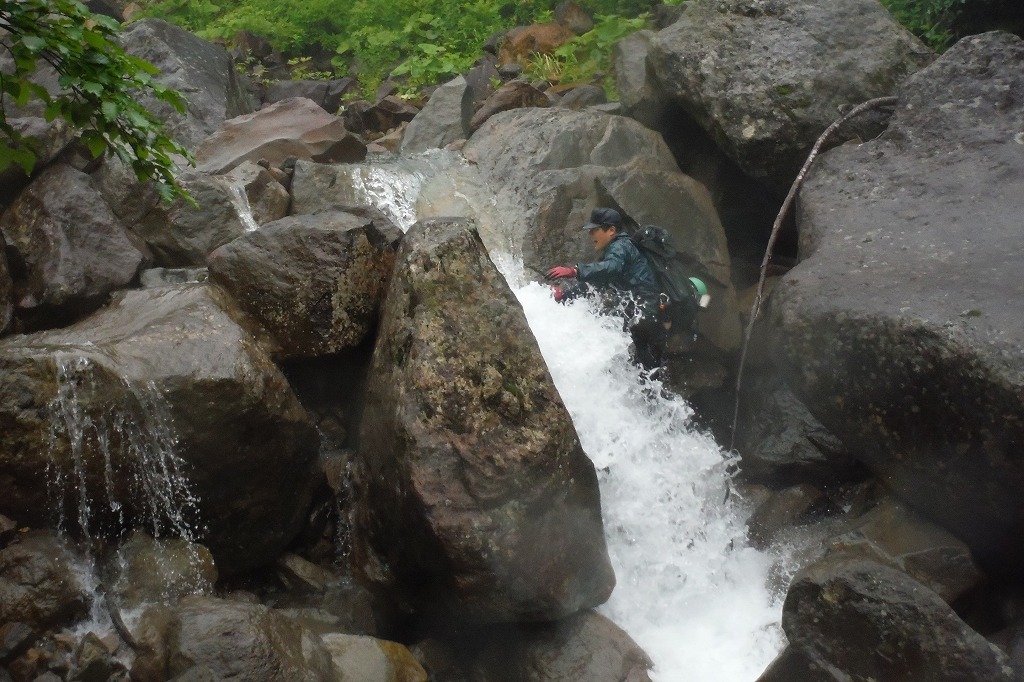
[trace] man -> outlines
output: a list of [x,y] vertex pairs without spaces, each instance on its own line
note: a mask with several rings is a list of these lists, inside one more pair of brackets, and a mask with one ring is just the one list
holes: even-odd
[[547,279],[577,278],[577,284],[566,287],[554,287],[555,298],[561,303],[584,294],[591,285],[619,299],[623,304],[634,346],[634,361],[649,371],[661,367],[667,331],[657,318],[659,293],[654,274],[647,259],[638,249],[628,234],[624,231],[620,214],[611,208],[594,208],[589,221],[582,229],[588,231],[592,243],[600,258],[592,263],[552,267],[547,274]]

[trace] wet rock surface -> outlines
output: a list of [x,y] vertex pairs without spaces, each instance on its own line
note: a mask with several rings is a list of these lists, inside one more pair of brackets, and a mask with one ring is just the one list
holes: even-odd
[[[1005,655],[968,626],[935,594],[903,573],[871,561],[835,562],[826,559],[807,568],[796,577],[787,595],[783,615],[783,625],[791,647],[811,661],[819,670],[839,672],[861,678],[950,680],[959,679],[1014,680]],[[784,678],[761,676],[764,682]]]
[[223,121],[254,111],[256,103],[245,87],[236,71],[232,60],[223,47],[204,40],[178,27],[159,19],[142,19],[130,24],[120,35],[121,45],[127,53],[152,63],[160,72],[158,79],[163,85],[187,94],[186,111],[182,113],[148,95],[143,95],[142,103],[163,122],[168,133],[190,150],[195,151],[202,141],[219,129]]
[[[297,532],[311,493],[318,439],[305,411],[255,337],[232,318],[241,315],[222,291],[206,284],[128,292],[107,309],[66,330],[12,338],[0,343],[0,363],[6,379],[0,386],[0,461],[8,475],[2,479],[2,511],[31,524],[48,524],[49,467],[55,466],[75,483],[58,496],[69,519],[79,519],[83,504],[89,504],[90,525],[115,526],[131,521],[172,528],[190,525],[215,555],[220,571],[231,572],[271,561]],[[156,476],[147,466],[170,466],[166,505],[160,503],[151,518],[149,491],[139,488],[136,476]],[[73,448],[66,436],[77,429],[93,434]],[[98,500],[116,499],[127,508],[117,514]],[[155,449],[156,462],[141,458],[139,447]],[[127,414],[140,428],[136,432],[115,418]],[[76,405],[73,413],[63,412],[59,395]],[[51,421],[68,430],[52,441]],[[80,461],[80,474],[73,474],[74,461]]]
[[319,638],[284,617],[261,605],[236,602],[208,597],[190,597],[183,601],[174,614],[167,654],[168,675],[171,679],[181,675],[211,674],[214,680],[232,678],[274,681],[327,681],[336,679],[330,655]]
[[1024,127],[1024,82],[1018,67],[1024,55],[1024,40],[996,32],[966,39],[906,82],[890,128],[882,138],[862,145],[840,147],[826,154],[802,191],[800,218],[803,262],[779,281],[771,299],[771,352],[789,385],[817,419],[844,442],[898,496],[969,543],[976,553],[1020,566],[1024,558],[1016,539],[1024,526],[1020,494],[1024,472],[1015,453],[1024,440],[1023,315],[1024,286],[1017,274],[1024,262],[1016,217],[1024,211],[1024,196],[1015,189],[1024,173],[1020,132]]
[[256,112],[228,120],[217,132],[204,140],[196,153],[197,169],[212,174],[226,173],[244,161],[256,162],[262,159],[273,165],[279,165],[289,157],[327,163],[362,161],[366,154],[366,146],[346,129],[343,119],[327,112],[310,99],[297,97],[282,100]]
[[113,290],[125,287],[132,283],[148,259],[143,246],[132,238],[89,182],[87,175],[68,166],[57,164],[49,168],[16,198],[0,217],[0,231],[5,237],[8,266],[17,272],[12,292],[16,309],[36,328],[45,324],[64,323],[98,307]]
[[692,117],[746,173],[785,193],[817,137],[838,117],[839,106],[858,104],[871,98],[888,95],[907,76],[928,64],[935,55],[901,26],[874,0],[787,0],[779,2],[736,0],[704,0],[687,4],[679,19],[654,37],[649,60],[665,93]]
[[21,623],[31,629],[41,630],[70,624],[88,614],[89,596],[76,574],[74,555],[52,531],[33,531],[23,535],[0,551],[0,612],[5,623]]
[[596,476],[577,439],[515,298],[489,259],[471,223],[440,219],[414,225],[403,241],[384,306],[378,340],[370,370],[356,469],[355,542],[361,570],[408,609],[451,611],[479,621],[556,618],[605,601],[614,582],[605,549]]
[[312,357],[331,354],[359,345],[374,328],[377,312],[402,234],[390,221],[362,217],[343,211],[285,218],[266,225],[220,248],[209,257],[210,278],[225,287],[245,310],[256,318],[276,339],[281,357]]

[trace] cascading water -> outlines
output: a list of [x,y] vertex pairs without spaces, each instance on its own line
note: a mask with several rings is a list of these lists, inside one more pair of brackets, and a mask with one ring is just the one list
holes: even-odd
[[233,181],[228,185],[230,196],[240,220],[242,221],[245,231],[250,232],[257,230],[259,226],[256,221],[253,214],[244,183],[240,181]]
[[477,219],[483,241],[522,305],[556,385],[572,417],[584,448],[598,469],[606,534],[618,582],[610,601],[600,609],[624,629],[650,654],[656,665],[651,677],[659,681],[716,680],[744,682],[755,679],[785,645],[781,626],[781,595],[768,588],[769,575],[785,557],[771,557],[747,545],[744,523],[747,512],[736,495],[729,495],[731,461],[711,438],[693,429],[688,403],[642,375],[628,360],[629,337],[615,316],[602,315],[585,298],[566,306],[555,303],[546,287],[527,281],[493,201],[458,156],[435,153],[427,156],[381,161],[386,170],[373,176],[392,185],[364,192],[353,182],[357,198],[380,209],[406,230],[417,217],[471,216]]
[[[177,454],[177,437],[166,402],[154,385],[137,386],[121,377],[124,398],[99,410],[89,409],[114,393],[97,381],[97,363],[85,355],[69,352],[55,353],[57,393],[49,405],[51,458],[48,468],[49,507],[57,511],[57,528],[61,533],[81,540],[82,562],[76,567],[80,582],[93,595],[90,619],[75,628],[79,634],[92,630],[109,630],[111,616],[118,616],[101,588],[96,572],[93,538],[129,527],[144,527],[153,538],[174,537],[184,540],[190,559],[183,565],[161,567],[175,585],[201,585],[201,559],[195,547],[200,530],[198,501],[185,474],[185,464]],[[102,476],[93,475],[101,461]],[[120,553],[115,558],[124,564]]]
[[[192,542],[196,541],[198,526],[198,502],[184,473],[184,463],[176,453],[177,439],[166,404],[155,386],[136,386],[124,379],[125,397],[124,402],[93,414],[83,407],[96,402],[103,389],[95,381],[95,362],[83,355],[59,352],[55,356],[58,391],[50,406],[50,450],[55,453],[62,439],[68,442],[70,466],[62,465],[55,456],[50,463],[50,494],[53,508],[59,511],[58,530],[89,539],[98,520],[96,504],[104,505],[101,516],[114,519],[115,528],[125,526],[125,492],[119,492],[114,478],[127,481],[126,489],[136,511],[135,525],[144,525],[155,539],[170,534]],[[88,470],[94,457],[103,458],[103,490],[90,490]],[[69,526],[66,504],[69,489],[74,492],[74,527]]]

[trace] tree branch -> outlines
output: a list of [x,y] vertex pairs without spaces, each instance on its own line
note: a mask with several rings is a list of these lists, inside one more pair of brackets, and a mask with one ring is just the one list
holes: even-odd
[[825,143],[844,124],[853,118],[868,110],[896,104],[898,97],[888,96],[873,99],[863,102],[832,123],[818,138],[788,192],[773,225],[762,262],[757,286],[742,346],[735,387],[734,413],[731,428],[730,451],[734,448],[736,437],[744,365],[755,322],[760,309],[767,270],[775,242],[783,222],[811,166]]

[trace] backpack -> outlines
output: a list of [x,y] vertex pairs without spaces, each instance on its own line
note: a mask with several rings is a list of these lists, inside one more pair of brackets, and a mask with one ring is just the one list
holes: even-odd
[[708,307],[710,300],[705,281],[717,282],[698,261],[676,249],[673,239],[666,229],[656,225],[641,225],[632,239],[638,249],[648,260],[662,295],[661,309],[667,321],[680,324],[684,329],[692,329],[698,310]]

